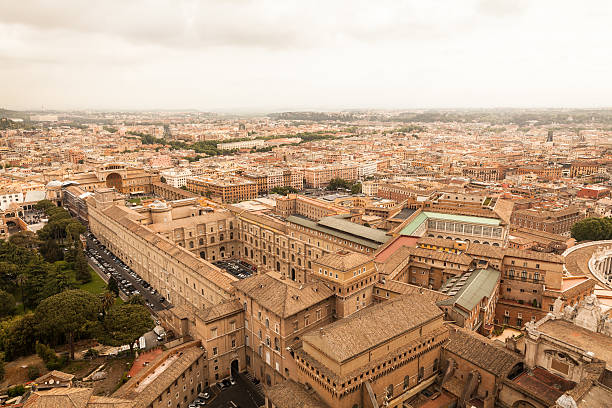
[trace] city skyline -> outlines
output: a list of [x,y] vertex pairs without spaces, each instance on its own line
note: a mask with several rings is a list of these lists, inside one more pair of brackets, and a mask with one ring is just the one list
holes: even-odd
[[525,107],[605,107],[611,105],[609,96],[612,86],[605,76],[612,59],[605,51],[610,29],[607,23],[612,10],[607,2],[591,2],[587,5],[565,2],[525,2],[477,1],[424,4],[418,2],[374,4],[363,2],[308,3],[238,2],[219,4],[211,2],[105,2],[94,6],[77,2],[33,2],[0,4],[0,73],[4,79],[2,106],[9,109],[184,110],[256,112],[287,110],[399,109]]

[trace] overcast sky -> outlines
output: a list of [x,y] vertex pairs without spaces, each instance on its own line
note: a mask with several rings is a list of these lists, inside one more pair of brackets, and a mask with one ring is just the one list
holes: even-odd
[[153,109],[250,110],[455,107],[612,107],[612,0],[421,0],[409,1],[223,0],[169,0],[163,1],[95,0],[8,0],[0,2],[0,107],[16,109],[38,108],[57,109]]

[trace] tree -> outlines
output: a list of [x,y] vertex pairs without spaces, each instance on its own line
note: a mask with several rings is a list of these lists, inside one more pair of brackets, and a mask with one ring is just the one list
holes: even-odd
[[21,231],[17,233],[10,236],[9,241],[10,243],[20,247],[31,249],[37,248],[41,243],[37,236],[34,232],[28,231]]
[[140,305],[145,306],[146,304],[146,302],[142,295],[138,294],[139,295],[134,295],[129,298],[126,303],[136,305]]
[[46,239],[40,247],[40,252],[43,256],[47,262],[53,263],[54,262],[59,261],[63,259],[63,254],[57,243],[54,239]]
[[15,299],[13,295],[3,290],[0,290],[0,318],[2,318],[13,315],[16,309],[16,303]]
[[117,282],[115,278],[111,276],[109,279],[107,286],[107,290],[115,294],[115,296],[119,296],[119,287]]
[[37,307],[35,315],[38,322],[38,330],[43,334],[63,334],[67,337],[70,348],[70,357],[74,360],[74,342],[75,336],[80,330],[84,330],[87,324],[95,322],[101,307],[100,302],[97,296],[88,292],[81,290],[67,290],[43,300]]
[[572,237],[579,241],[592,240],[592,241],[612,239],[612,218],[608,217],[606,218],[587,218],[577,222],[572,226],[571,233]]
[[108,291],[100,295],[101,306],[102,308],[103,317],[105,317],[109,309],[114,305],[115,301],[115,294],[112,292]]
[[82,250],[79,247],[74,264],[74,268],[75,276],[76,280],[82,283],[86,283],[91,281],[92,279],[91,273],[86,259]]
[[0,350],[4,352],[7,360],[11,360],[17,357],[30,354],[34,351],[34,347],[36,340],[36,320],[33,313],[29,313],[22,315],[13,317],[12,319],[6,319],[0,322]]
[[141,336],[149,331],[154,327],[154,323],[149,312],[144,306],[127,303],[111,308],[104,321],[104,325],[114,344],[119,345],[129,344],[131,352],[133,352],[133,345]]

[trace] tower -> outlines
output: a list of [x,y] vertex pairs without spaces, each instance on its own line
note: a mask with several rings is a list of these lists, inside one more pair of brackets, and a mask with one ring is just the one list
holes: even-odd
[[552,143],[553,141],[553,130],[548,130],[548,133],[546,142],[548,143]]

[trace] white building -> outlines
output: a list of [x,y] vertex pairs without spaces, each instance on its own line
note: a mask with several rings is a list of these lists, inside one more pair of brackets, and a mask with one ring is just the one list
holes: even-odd
[[181,169],[179,170],[169,170],[160,172],[160,175],[164,178],[166,183],[171,186],[176,188],[180,188],[186,185],[186,179],[192,175],[191,169]]
[[375,161],[371,161],[373,162],[369,162],[359,163],[358,173],[358,177],[361,179],[375,174],[377,170],[377,162]]
[[8,209],[13,202],[19,204],[23,203],[24,199],[22,191],[8,190],[2,190],[0,193],[0,209],[4,211]]
[[258,140],[251,140],[235,142],[225,143],[221,143],[217,144],[217,148],[221,150],[245,149],[248,149],[264,147],[265,141],[260,139]]

